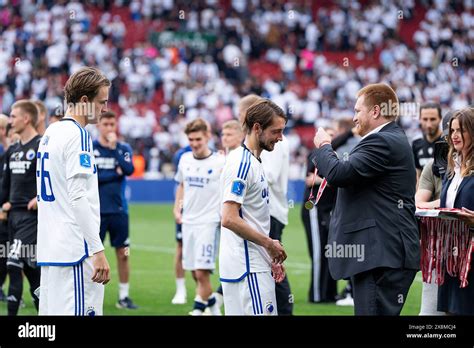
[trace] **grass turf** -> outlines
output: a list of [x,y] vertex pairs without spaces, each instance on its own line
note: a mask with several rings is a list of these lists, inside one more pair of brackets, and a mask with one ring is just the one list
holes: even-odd
[[[115,305],[118,294],[118,283],[115,253],[106,239],[106,252],[112,271],[112,280],[106,287],[104,303],[104,314],[109,315],[187,315],[191,309],[194,296],[194,282],[189,272],[186,272],[186,282],[188,298],[188,303],[184,305],[171,305],[171,300],[175,291],[174,267],[175,237],[175,225],[172,216],[172,205],[162,205],[130,204],[130,222],[131,242],[130,261],[131,267],[130,296],[140,308],[136,310],[129,310],[117,309]],[[283,242],[288,255],[287,261],[285,262],[294,299],[294,315],[353,315],[353,307],[340,307],[333,304],[314,304],[308,303],[307,299],[310,277],[310,262],[304,229],[300,219],[300,205],[295,205],[290,211],[288,224],[283,233]],[[421,294],[421,276],[419,272],[411,288],[402,315],[418,315],[420,306]],[[20,309],[20,315],[36,315],[31,299],[27,282],[25,278],[24,295],[25,307]],[[212,276],[213,290],[218,287],[218,272]],[[0,315],[6,315],[6,305],[3,301],[0,305]],[[345,285],[341,280],[338,285],[341,289]],[[3,291],[7,291],[6,283]]]

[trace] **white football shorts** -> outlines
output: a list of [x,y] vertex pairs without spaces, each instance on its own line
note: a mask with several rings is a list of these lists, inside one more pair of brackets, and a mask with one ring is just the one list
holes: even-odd
[[194,225],[182,223],[182,242],[183,246],[182,257],[183,268],[186,270],[215,270],[216,258],[218,250],[218,239],[220,228],[220,223]]
[[270,272],[260,272],[256,273],[249,273],[241,280],[237,282],[222,282],[224,302],[225,315],[278,315],[277,310],[275,287],[275,281]]
[[73,266],[41,266],[41,275],[39,301],[39,315],[63,315],[88,316],[103,315],[104,284],[92,282],[93,268],[92,257],[87,257],[83,262]]

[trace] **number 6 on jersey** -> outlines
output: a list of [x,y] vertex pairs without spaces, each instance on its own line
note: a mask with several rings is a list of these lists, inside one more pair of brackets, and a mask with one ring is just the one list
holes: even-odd
[[[52,187],[50,175],[49,171],[46,171],[44,167],[45,160],[49,159],[49,153],[47,152],[42,153],[38,151],[37,156],[37,171],[36,175],[41,178],[40,196],[38,194],[38,201],[40,198],[44,201],[50,202],[55,200],[55,198]],[[46,178],[48,182],[49,192],[47,189],[46,182]]]

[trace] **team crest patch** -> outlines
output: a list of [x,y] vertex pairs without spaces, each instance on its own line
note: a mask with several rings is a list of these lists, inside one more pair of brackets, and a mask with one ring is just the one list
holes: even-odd
[[274,307],[273,303],[271,301],[267,301],[265,305],[265,309],[267,313],[273,313],[275,308]]
[[237,180],[232,183],[232,185],[231,192],[236,195],[238,196],[242,196],[245,188],[245,183],[239,180]]
[[96,315],[95,308],[91,306],[91,307],[88,308],[86,312],[86,315],[89,316],[94,316]]
[[35,158],[36,153],[34,149],[29,149],[26,154],[26,158],[27,160],[31,160]]
[[91,159],[90,155],[86,153],[83,153],[79,155],[80,165],[83,167],[87,168],[91,168]]

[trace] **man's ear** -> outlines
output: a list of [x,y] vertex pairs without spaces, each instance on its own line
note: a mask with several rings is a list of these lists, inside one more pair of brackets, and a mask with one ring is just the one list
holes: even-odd
[[372,109],[373,111],[372,110],[374,118],[374,119],[378,119],[381,115],[381,109],[379,105],[374,105]]
[[88,102],[88,97],[86,95],[82,95],[84,96],[81,96],[80,101],[81,103],[85,103]]

